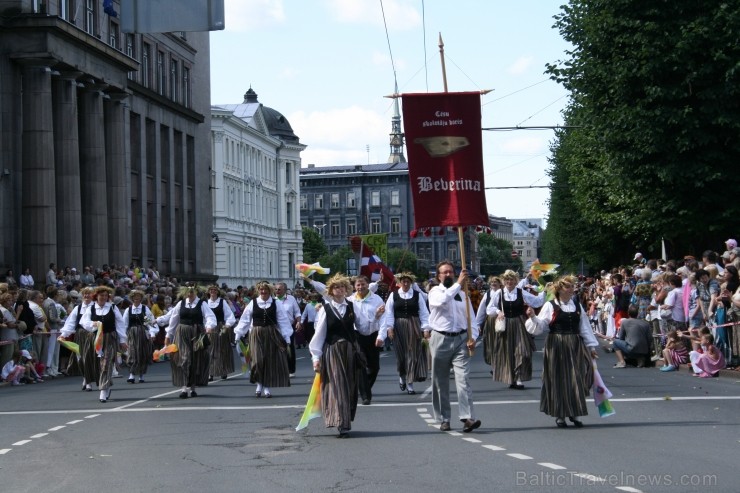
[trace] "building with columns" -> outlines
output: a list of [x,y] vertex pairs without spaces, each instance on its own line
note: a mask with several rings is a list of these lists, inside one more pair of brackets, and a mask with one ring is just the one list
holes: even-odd
[[213,280],[212,241],[211,182],[209,33],[122,34],[118,19],[103,12],[103,0],[0,0],[0,269],[11,268],[18,274],[28,266],[36,279],[42,279],[50,262],[80,269],[83,265],[124,264],[155,265],[163,273],[187,279]]
[[302,260],[302,236],[298,205],[301,152],[305,147],[294,133],[287,119],[277,111],[259,103],[257,94],[250,86],[241,104],[212,105],[211,116],[213,167],[211,174],[211,183],[213,207],[214,259],[213,271],[220,281],[233,288],[239,285],[252,286],[258,281],[285,282],[292,286],[298,278],[294,265]]

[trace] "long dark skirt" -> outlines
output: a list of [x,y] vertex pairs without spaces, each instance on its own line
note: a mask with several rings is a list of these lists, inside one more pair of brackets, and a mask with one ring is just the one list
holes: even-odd
[[203,326],[199,325],[179,325],[175,331],[173,343],[177,346],[178,351],[170,354],[170,360],[172,372],[172,382],[175,387],[179,387],[208,386],[209,350],[207,347],[197,351],[192,350],[196,338],[205,333]]
[[[112,375],[115,365],[116,358],[119,346],[118,335],[116,331],[103,334],[102,352],[102,356],[98,358],[99,362],[99,374],[97,378],[97,385],[100,390],[106,390],[113,385],[112,379]],[[94,345],[94,336],[93,338],[93,347]]]
[[277,327],[271,326],[253,326],[249,333],[249,340],[251,355],[250,382],[259,383],[267,387],[290,387],[288,360],[286,354],[286,344]]
[[532,380],[532,354],[534,350],[534,342],[532,337],[526,330],[520,317],[506,318],[506,330],[498,334],[496,344],[494,348],[492,365],[494,372],[494,380],[508,384],[515,384],[516,380],[527,381]]
[[357,364],[356,346],[343,338],[330,345],[324,345],[321,360],[321,405],[326,427],[337,427],[346,430],[350,430],[356,413],[358,398],[358,382],[360,381],[362,368]]
[[498,334],[495,330],[495,324],[496,316],[487,316],[485,322],[483,332],[484,360],[487,365],[492,365],[493,360],[493,356],[495,353],[495,349],[498,344]]
[[222,324],[219,324],[215,330],[211,332],[208,336],[211,342],[210,351],[210,365],[209,374],[212,376],[223,376],[228,374],[234,372],[234,356],[231,344],[234,339],[234,333],[232,328],[224,329]]
[[75,341],[79,346],[79,355],[77,363],[81,373],[86,382],[90,384],[97,382],[100,374],[100,365],[99,358],[95,352],[94,343],[97,332],[90,332],[78,327],[75,336]]
[[422,343],[423,338],[419,318],[415,317],[412,318],[395,318],[394,337],[393,345],[397,360],[397,370],[399,374],[405,381],[410,383],[417,382],[422,382],[426,380],[428,375],[427,358]]
[[127,362],[130,368],[130,373],[136,375],[142,375],[146,373],[153,354],[153,348],[147,328],[142,325],[136,325],[128,328],[127,332],[128,342],[128,357]]
[[578,334],[549,333],[545,341],[540,409],[543,413],[556,418],[583,416],[587,415],[586,397],[590,392],[594,376],[593,365],[589,351]]

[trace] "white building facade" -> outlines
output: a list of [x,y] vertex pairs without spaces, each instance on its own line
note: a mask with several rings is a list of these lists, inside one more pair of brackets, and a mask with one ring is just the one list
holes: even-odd
[[238,286],[252,286],[258,281],[285,282],[292,286],[298,278],[293,264],[303,261],[299,203],[299,173],[301,166],[301,151],[306,148],[294,134],[287,119],[278,112],[259,103],[255,92],[250,87],[242,104],[215,105],[211,107],[212,150],[211,191],[213,206],[213,270],[220,284],[226,284],[231,288]]

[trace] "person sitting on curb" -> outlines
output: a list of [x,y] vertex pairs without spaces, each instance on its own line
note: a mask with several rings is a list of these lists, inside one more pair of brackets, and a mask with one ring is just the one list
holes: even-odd
[[647,321],[636,318],[638,314],[638,307],[635,305],[630,305],[628,309],[628,318],[623,320],[618,334],[618,338],[613,341],[614,350],[618,361],[613,368],[625,368],[626,364],[625,357],[630,358],[634,358],[638,360],[637,366],[641,367],[645,366],[645,362],[650,360],[650,356],[653,350],[653,342],[650,324]]

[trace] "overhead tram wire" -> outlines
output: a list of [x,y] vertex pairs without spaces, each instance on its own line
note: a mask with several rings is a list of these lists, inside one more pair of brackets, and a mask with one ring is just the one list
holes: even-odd
[[422,4],[422,12],[423,34],[423,45],[425,64],[424,62],[425,79],[425,83],[426,91],[429,92],[428,75],[427,62],[426,39],[426,34],[425,11],[425,7],[424,0],[420,3]]
[[383,18],[385,32],[388,46],[389,54],[391,61],[395,86],[397,88],[397,81],[395,65],[392,53],[388,30],[387,25],[386,18],[383,5],[383,0],[379,0],[382,14]]

